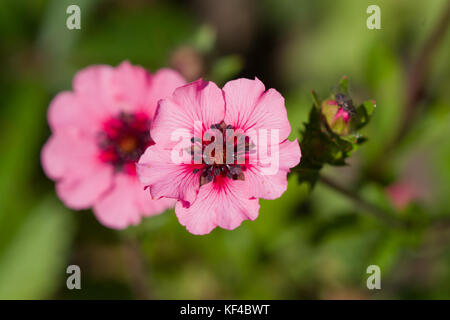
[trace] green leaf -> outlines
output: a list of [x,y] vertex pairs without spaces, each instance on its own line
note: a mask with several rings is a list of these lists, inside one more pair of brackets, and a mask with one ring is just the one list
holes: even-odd
[[316,108],[320,108],[321,107],[321,103],[319,98],[316,92],[313,89],[312,94],[312,96],[314,105]]
[[343,76],[339,82],[338,87],[339,92],[343,93],[347,95],[348,93],[348,78],[347,76]]
[[54,293],[55,289],[65,282],[63,277],[66,267],[65,263],[74,232],[71,214],[52,196],[44,199],[25,219],[18,231],[7,245],[6,249],[0,257],[0,299],[37,299],[48,298]]
[[368,116],[371,116],[373,112],[374,111],[376,106],[375,101],[371,100],[367,100],[369,101],[365,101],[362,105],[365,109],[366,112]]
[[0,150],[9,150],[1,154],[0,161],[0,256],[6,242],[8,242],[13,231],[24,217],[24,213],[28,211],[30,203],[34,202],[34,197],[42,191],[41,185],[29,181],[39,168],[39,155],[46,128],[45,119],[45,111],[47,107],[47,95],[41,85],[31,81],[22,81],[15,84],[15,88],[8,93],[3,102],[4,112],[4,119],[1,124],[0,139]]
[[125,7],[118,11],[106,12],[100,23],[89,29],[88,21],[85,22],[87,31],[81,33],[79,41],[72,51],[71,59],[78,66],[84,66],[88,64],[97,63],[116,65],[126,59],[130,60],[132,63],[139,64],[150,69],[151,71],[168,65],[172,51],[177,47],[186,43],[186,41],[195,31],[194,23],[190,16],[184,11],[180,10],[174,5],[163,2],[153,2],[149,5],[136,10],[133,6]]

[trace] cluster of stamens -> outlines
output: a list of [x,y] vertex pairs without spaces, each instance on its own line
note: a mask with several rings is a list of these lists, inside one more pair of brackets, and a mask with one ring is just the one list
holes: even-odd
[[200,186],[211,182],[215,182],[223,178],[228,178],[234,180],[245,180],[244,171],[247,169],[249,154],[254,153],[254,146],[249,137],[242,133],[235,132],[233,126],[228,125],[223,120],[221,123],[213,124],[210,130],[205,133],[203,139],[196,137],[191,138],[191,147],[190,152],[195,165],[193,171],[194,174],[201,172],[200,179]]
[[116,117],[111,118],[103,124],[103,130],[98,133],[98,146],[100,150],[99,156],[102,161],[113,165],[116,171],[123,171],[129,174],[135,174],[135,164],[148,146],[152,145],[149,129],[150,121],[147,115],[143,113],[126,113],[122,112]]

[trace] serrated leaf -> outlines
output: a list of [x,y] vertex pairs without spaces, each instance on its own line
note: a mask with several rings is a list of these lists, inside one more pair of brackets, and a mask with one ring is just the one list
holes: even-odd
[[321,102],[316,92],[313,89],[312,93],[312,97],[314,105],[316,108],[320,108],[321,106]]
[[369,119],[367,112],[364,106],[362,105],[361,105],[356,108],[355,116],[352,119],[352,128],[353,126],[354,130],[357,130],[363,127],[368,123]]
[[365,109],[368,116],[372,116],[371,115],[375,109],[376,106],[374,101],[369,100],[367,101],[366,101],[362,104]]

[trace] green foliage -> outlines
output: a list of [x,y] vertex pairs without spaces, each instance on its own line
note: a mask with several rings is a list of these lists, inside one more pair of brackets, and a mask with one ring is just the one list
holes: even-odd
[[[99,23],[94,22],[92,17],[85,22],[87,32],[83,32],[71,58],[78,66],[95,63],[103,63],[115,65],[126,59],[134,63],[138,62],[152,70],[169,65],[170,52],[178,46],[184,43],[194,32],[194,26],[190,16],[170,4],[162,2],[157,2],[148,7],[140,8],[121,8],[121,10],[106,10],[104,19]],[[198,44],[208,47],[209,36],[207,31],[201,34]],[[95,28],[90,25],[95,23]]]
[[46,197],[29,213],[0,256],[0,299],[38,299],[51,297],[55,289],[61,286],[61,282],[64,282],[64,276],[65,264],[73,236],[74,226],[73,216],[53,196]]

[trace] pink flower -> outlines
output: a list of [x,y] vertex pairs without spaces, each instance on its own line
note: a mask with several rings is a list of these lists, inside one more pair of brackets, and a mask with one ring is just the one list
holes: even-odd
[[[148,187],[153,198],[167,197],[177,199],[175,211],[180,222],[193,234],[207,234],[217,226],[230,230],[239,226],[244,219],[255,220],[259,211],[259,198],[275,199],[281,196],[287,187],[287,174],[300,160],[301,154],[298,141],[291,142],[287,140],[291,129],[288,120],[283,97],[274,89],[265,90],[264,84],[260,80],[238,79],[227,83],[221,91],[214,83],[200,80],[176,89],[172,97],[161,101],[152,126],[152,134],[155,144],[147,149],[139,161],[137,168],[140,181]],[[188,161],[182,163],[175,161],[173,152],[180,143],[179,139],[174,141],[173,134],[181,130],[185,133],[184,140],[188,139]],[[231,143],[232,152],[225,148],[231,136],[228,130],[234,131],[239,138]],[[213,142],[223,146],[210,153],[206,151]],[[266,137],[267,154],[260,151]],[[269,160],[276,162],[276,170],[268,170],[272,165]],[[228,155],[232,161],[226,160]]]
[[185,83],[180,74],[168,69],[163,69],[152,75],[140,67],[124,62],[115,68],[103,65],[87,67],[76,74],[73,83],[73,92],[61,92],[51,102],[48,112],[48,120],[53,134],[42,149],[41,159],[43,168],[48,177],[56,181],[56,191],[61,200],[69,207],[75,209],[86,209],[92,207],[97,219],[106,226],[119,229],[124,228],[131,224],[138,224],[142,216],[150,216],[162,212],[173,204],[173,200],[152,200],[140,184],[136,174],[135,164],[146,148],[153,143],[149,130],[159,100],[171,94],[175,88]]
[[410,204],[414,201],[421,199],[423,197],[423,193],[417,185],[410,181],[403,180],[403,181],[396,182],[387,187],[386,190],[388,197],[394,206],[398,210],[403,210],[407,208],[409,204]]

